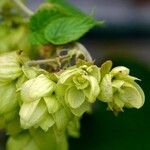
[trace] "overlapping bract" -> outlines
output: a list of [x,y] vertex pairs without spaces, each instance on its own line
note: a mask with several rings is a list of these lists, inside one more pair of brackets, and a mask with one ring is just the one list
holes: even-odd
[[134,81],[139,79],[129,75],[129,69],[123,66],[116,67],[114,68],[110,71],[111,67],[111,64],[108,60],[101,68],[101,73],[103,74],[103,78],[100,84],[101,91],[99,95],[99,99],[104,102],[107,102],[108,104],[108,108],[116,113],[122,111],[123,111],[123,107],[132,108],[137,108],[137,109],[143,106],[145,97],[143,92],[139,85]]
[[75,119],[71,113],[66,109],[64,107],[57,98],[56,94],[55,93],[56,88],[56,84],[50,77],[43,74],[40,75],[27,81],[22,85],[21,90],[21,99],[23,103],[21,106],[20,113],[20,119],[21,125],[24,129],[28,129],[32,127],[36,127],[34,128],[40,127],[44,130],[46,131],[51,127],[55,128],[59,131],[66,130],[67,126],[71,126],[69,128],[73,125],[69,125],[69,123],[73,122],[73,118]]
[[100,91],[99,83],[101,78],[100,71],[98,67],[94,65],[90,65],[85,63],[85,65],[81,65],[70,68],[62,73],[59,78],[58,85],[59,86],[62,88],[63,94],[59,89],[58,92],[57,91],[59,97],[60,94],[61,99],[63,99],[67,107],[70,108],[71,112],[76,116],[80,117],[84,114],[83,113],[90,110],[90,104],[94,102],[95,102],[96,99]]
[[23,102],[23,103],[21,106],[20,112],[21,122],[22,127],[26,129],[31,127],[34,126],[38,127],[39,126],[45,130],[46,130],[54,124],[54,120],[51,114],[52,113],[56,112],[59,108],[59,105],[52,93],[54,91],[55,87],[55,83],[47,78],[44,74],[42,74],[37,77],[29,80],[25,82],[21,88],[21,98]]
[[[105,62],[100,68],[93,64],[81,60],[75,65],[65,70],[55,73],[50,73],[38,67],[27,67],[18,54],[14,52],[7,53],[0,56],[0,93],[1,97],[0,102],[0,128],[5,128],[10,135],[12,135],[20,133],[21,138],[28,137],[28,134],[22,134],[22,131],[29,129],[29,131],[41,129],[46,133],[51,130],[55,130],[55,136],[61,137],[60,135],[66,140],[67,134],[78,138],[79,134],[80,125],[79,120],[85,112],[91,112],[91,104],[95,102],[97,99],[108,104],[108,108],[115,113],[122,111],[124,107],[129,108],[140,108],[144,103],[144,94],[140,86],[134,81],[138,78],[129,75],[129,69],[122,66],[111,69],[113,63],[110,61]],[[16,139],[9,139],[12,141],[17,142]]]

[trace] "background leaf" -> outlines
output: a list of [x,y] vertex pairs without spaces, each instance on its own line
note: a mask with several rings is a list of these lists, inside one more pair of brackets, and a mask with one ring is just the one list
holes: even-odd
[[44,34],[44,30],[47,25],[56,19],[60,18],[65,16],[66,14],[62,12],[57,8],[53,7],[55,8],[47,9],[42,9],[38,11],[31,17],[29,25],[31,32],[30,36],[29,37],[30,40],[32,44],[38,45],[41,44],[46,44],[49,42],[45,39]]
[[74,41],[78,39],[82,36],[92,28],[96,25],[95,21],[89,17],[73,16],[75,17],[67,17],[58,19],[54,21],[47,26],[45,30],[45,36],[48,41],[54,44],[59,45],[68,43]]
[[29,25],[31,32],[29,38],[32,44],[37,45],[39,45],[51,43],[55,45],[59,45],[68,43],[77,40],[92,28],[99,23],[96,22],[96,21],[73,6],[66,1],[62,0],[55,0],[57,1],[52,0],[48,0],[49,3],[47,3],[43,4],[35,14],[31,17]]

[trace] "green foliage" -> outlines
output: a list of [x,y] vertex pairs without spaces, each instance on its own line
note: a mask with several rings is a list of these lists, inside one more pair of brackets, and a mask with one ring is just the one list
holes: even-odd
[[54,44],[57,45],[66,44],[70,42],[78,40],[81,37],[92,28],[95,26],[95,22],[91,18],[80,16],[76,16],[74,17],[70,16],[72,17],[61,18],[54,21],[47,26],[45,30],[45,37],[49,42]]
[[43,9],[42,9],[38,11],[31,17],[30,23],[29,25],[32,32],[31,31],[30,38],[31,42],[36,45],[43,44],[47,44],[48,42],[48,41],[45,37],[44,33],[47,26],[49,24],[53,21],[57,19],[65,16],[66,14],[60,11],[58,7],[58,9],[54,7],[55,8],[47,9],[49,8]]
[[60,45],[72,42],[77,40],[81,37],[87,32],[94,27],[97,23],[95,20],[88,16],[75,9],[74,8],[72,12],[70,8],[71,7],[64,7],[59,4],[52,1],[49,5],[47,3],[45,7],[38,8],[40,9],[31,17],[30,22],[30,26],[31,32],[30,39],[33,44],[38,44],[36,45],[42,44],[46,44],[51,43],[55,45]]

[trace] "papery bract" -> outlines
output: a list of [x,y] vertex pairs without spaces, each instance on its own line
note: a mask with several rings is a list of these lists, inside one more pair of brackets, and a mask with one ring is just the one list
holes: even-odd
[[[117,67],[113,68],[110,72],[103,73],[105,72],[104,68],[101,68],[101,71],[104,76],[100,84],[101,91],[99,95],[99,99],[104,102],[108,103],[108,105],[109,109],[115,112],[123,111],[123,107],[132,108],[137,108],[137,109],[143,106],[145,97],[144,98],[144,94],[141,88],[134,80],[138,79],[134,77],[129,75],[129,69],[123,66],[119,66],[121,67]],[[109,66],[108,68],[110,68]]]

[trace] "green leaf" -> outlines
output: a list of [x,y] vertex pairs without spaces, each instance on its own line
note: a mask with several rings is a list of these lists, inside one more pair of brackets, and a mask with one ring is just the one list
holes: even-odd
[[80,106],[81,106],[85,99],[85,95],[83,94],[82,90],[78,90],[76,87],[72,87],[69,89],[68,90],[66,93],[66,97],[65,95],[66,100],[70,106],[71,107],[76,109],[77,108]]
[[36,31],[40,30],[46,26],[47,26],[47,24],[54,20],[59,18],[63,16],[59,11],[59,10],[55,8],[50,8],[52,9],[48,8],[50,9],[42,9],[38,11],[31,17],[29,25],[31,30],[36,32]]
[[31,17],[30,21],[29,26],[31,30],[31,33],[29,37],[30,41],[34,44],[38,45],[51,43],[56,45],[65,44],[78,39],[82,36],[97,24],[97,22],[95,21],[90,17],[86,15],[79,10],[75,8],[71,5],[66,2],[62,1],[57,1],[49,0],[50,4],[45,4],[45,8],[44,5]]
[[58,45],[64,44],[77,40],[92,28],[96,25],[95,21],[89,17],[75,16],[73,17],[68,17],[62,18],[55,20],[48,25],[45,30],[45,36],[46,40],[47,40],[53,44]]
[[29,37],[30,41],[34,44],[37,45],[41,44],[45,44],[49,42],[45,39],[44,32],[44,30],[47,25],[56,19],[60,18],[65,16],[67,14],[65,14],[58,9],[59,8],[53,7],[55,8],[46,9],[42,9],[38,11],[31,17],[29,25],[31,32],[30,36]]
[[36,45],[47,44],[49,43],[45,38],[42,30],[40,31],[30,33],[29,37],[28,37],[30,42],[31,42],[32,45]]

